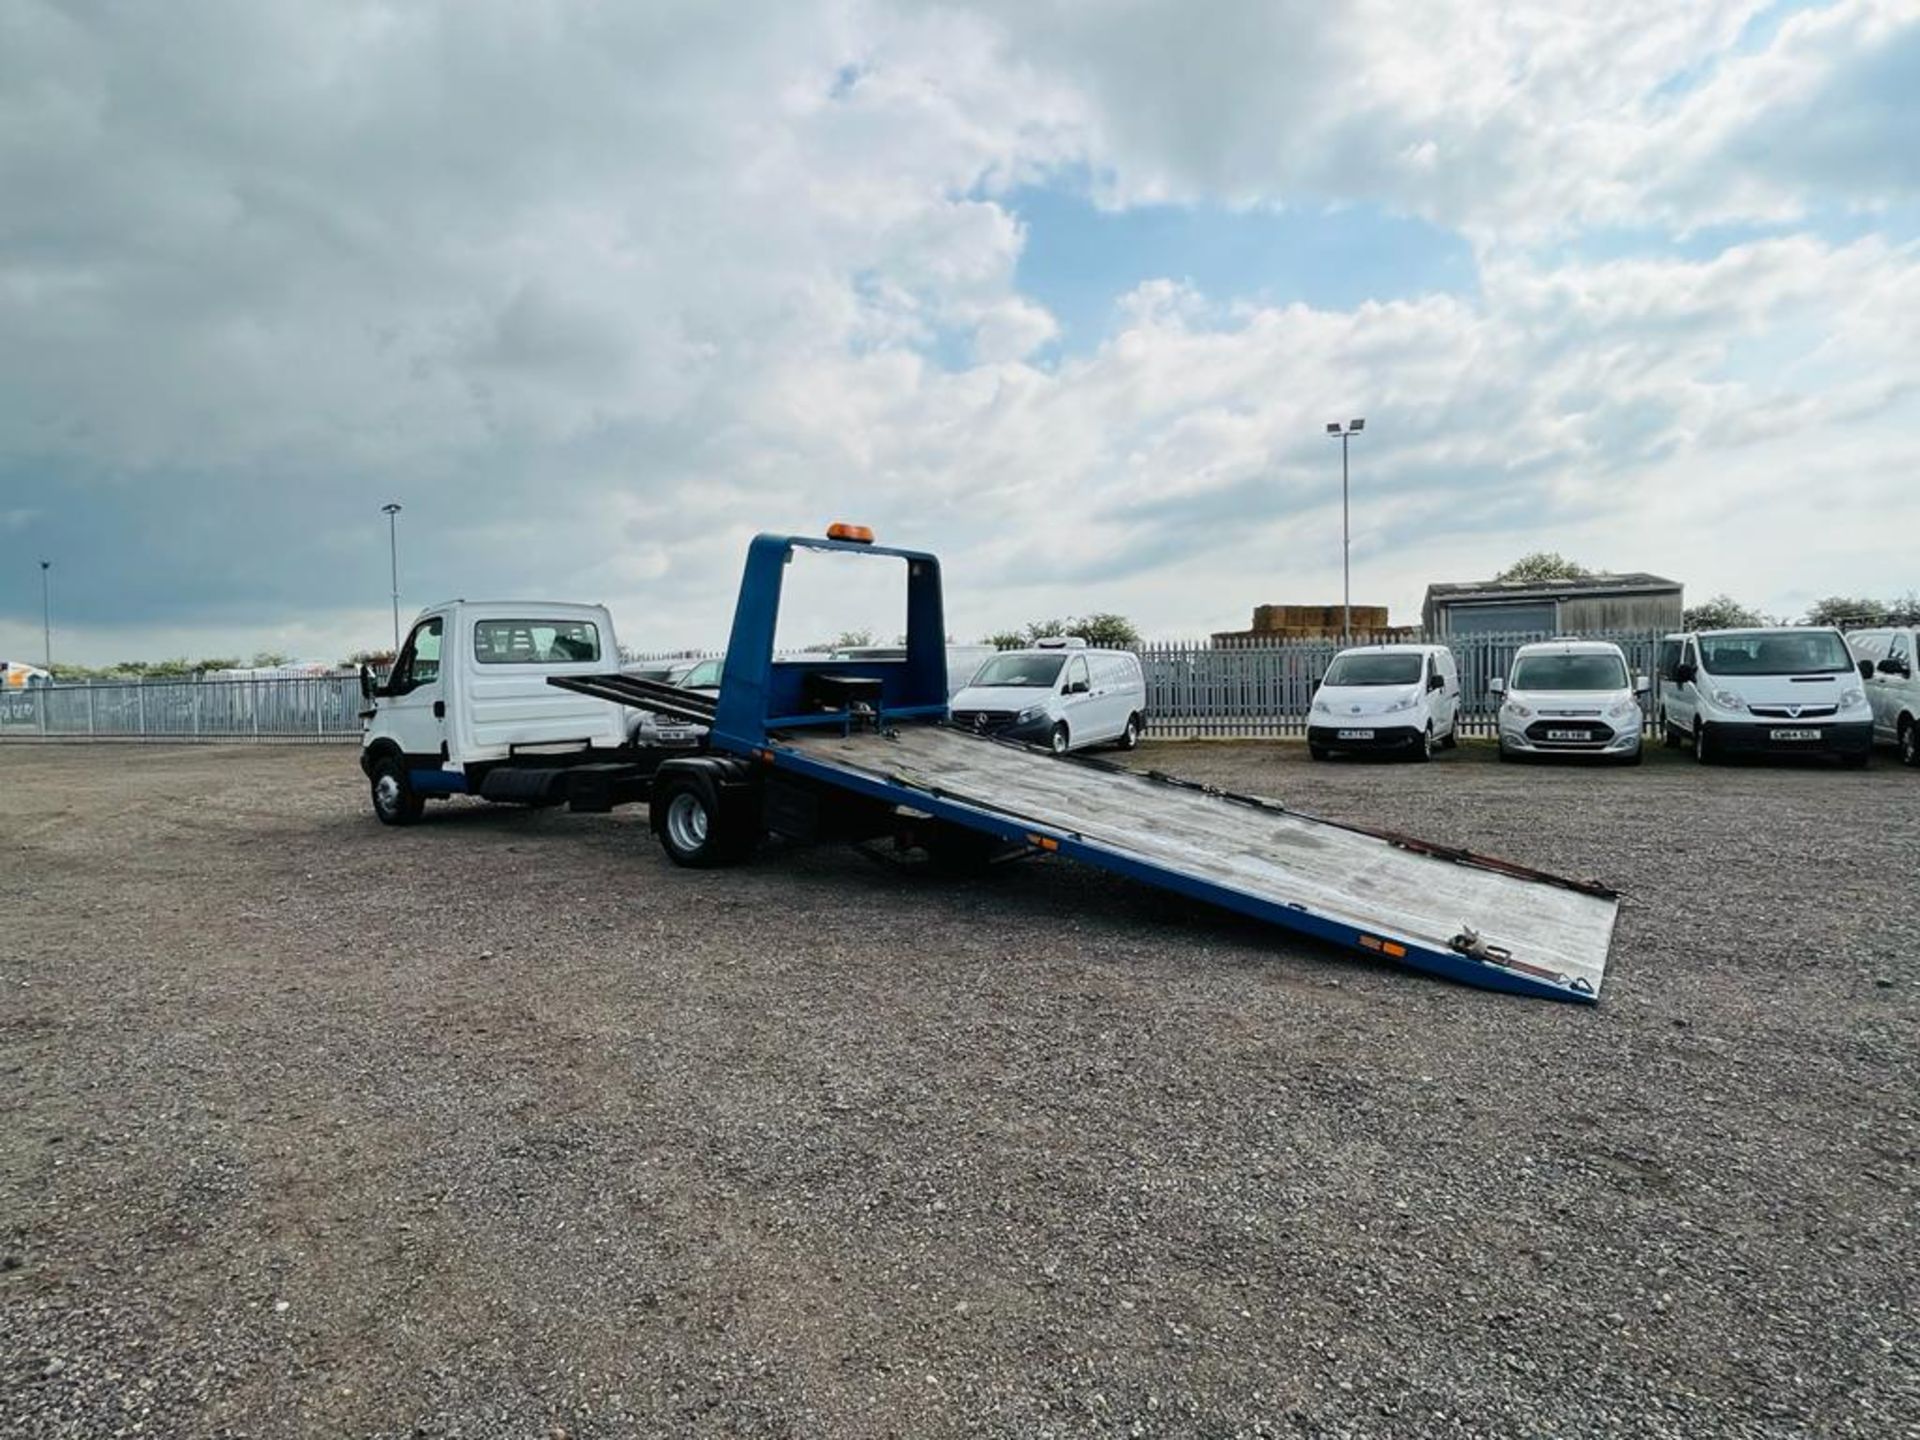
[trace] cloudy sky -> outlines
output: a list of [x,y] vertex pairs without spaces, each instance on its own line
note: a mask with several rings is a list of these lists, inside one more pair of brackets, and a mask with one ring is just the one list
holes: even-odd
[[83,661],[272,648],[329,659],[388,635],[386,500],[400,500],[403,608],[458,594],[603,600],[638,647],[721,641],[747,536],[854,519],[946,559],[950,622],[962,639],[1040,615],[1111,608],[1166,637],[1244,624],[1253,604],[1339,599],[1339,455],[1324,422],[1364,414],[1354,453],[1354,595],[1411,619],[1427,581],[1480,578],[1534,547],[1616,569],[1650,569],[1781,612],[1833,591],[1891,594],[1920,582],[1920,0],[1604,0],[1600,3],[1064,3],[640,3],[9,0],[0,25],[0,653],[40,653],[40,557],[53,559],[57,656]]

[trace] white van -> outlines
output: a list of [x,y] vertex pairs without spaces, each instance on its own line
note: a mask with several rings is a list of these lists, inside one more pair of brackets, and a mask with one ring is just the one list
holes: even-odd
[[1457,664],[1451,650],[1441,645],[1403,644],[1346,649],[1338,653],[1314,692],[1308,723],[1309,754],[1319,761],[1339,750],[1399,750],[1418,760],[1428,760],[1436,746],[1452,748],[1456,745],[1460,692]]
[[[998,653],[994,646],[950,644],[945,647],[948,681],[948,697],[950,703],[970,682],[973,675],[983,663]],[[837,660],[905,660],[907,652],[905,645],[887,646],[873,645],[841,648],[831,651],[830,658]]]
[[1691,744],[1696,759],[1707,764],[1731,754],[1821,754],[1834,756],[1847,766],[1866,765],[1872,743],[1873,715],[1866,698],[1865,663],[1856,661],[1840,631],[1831,627],[1759,627],[1667,635],[1660,644],[1661,684],[1659,724],[1669,747]]
[[1049,747],[1056,754],[1108,742],[1131,751],[1144,731],[1146,700],[1144,677],[1138,658],[1133,652],[1089,648],[1077,637],[1040,640],[1034,648],[999,652],[981,664],[968,685],[952,698],[949,711],[952,724]]
[[1631,676],[1623,650],[1613,643],[1600,641],[1559,640],[1522,645],[1516,652],[1507,677],[1492,679],[1489,690],[1502,700],[1497,718],[1499,759],[1566,754],[1596,755],[1636,765],[1641,758],[1644,716],[1639,697],[1650,688],[1646,676]]
[[1874,667],[1865,682],[1875,741],[1894,745],[1904,765],[1920,768],[1920,659],[1920,626],[1898,626],[1849,633],[1846,637],[1856,659]]

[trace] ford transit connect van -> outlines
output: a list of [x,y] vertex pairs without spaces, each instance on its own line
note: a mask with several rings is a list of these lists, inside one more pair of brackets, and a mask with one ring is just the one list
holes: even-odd
[[1902,762],[1910,767],[1920,767],[1920,626],[1898,626],[1850,633],[1846,638],[1857,660],[1873,667],[1865,682],[1875,741],[1895,746]]
[[1649,688],[1647,678],[1631,676],[1623,650],[1613,643],[1598,641],[1557,640],[1523,645],[1516,651],[1508,677],[1493,679],[1489,688],[1501,701],[1497,718],[1500,759],[1580,754],[1608,757],[1629,764],[1639,763],[1644,716],[1638,696]]
[[1309,713],[1308,734],[1310,758],[1321,760],[1340,750],[1392,750],[1425,761],[1436,746],[1451,748],[1456,744],[1460,693],[1457,665],[1451,649],[1437,645],[1402,644],[1341,650],[1315,690]]
[[981,665],[968,685],[951,700],[949,711],[952,724],[1048,747],[1057,754],[1102,743],[1115,743],[1128,751],[1137,745],[1144,728],[1146,704],[1144,676],[1137,656],[1131,652],[1088,648],[1076,638],[1042,640],[1034,648],[998,652]]
[[1668,635],[1661,642],[1660,726],[1668,746],[1690,745],[1697,760],[1707,764],[1733,754],[1810,754],[1835,756],[1851,767],[1867,763],[1874,726],[1861,668],[1838,630],[1830,627],[1780,627],[1737,629]]

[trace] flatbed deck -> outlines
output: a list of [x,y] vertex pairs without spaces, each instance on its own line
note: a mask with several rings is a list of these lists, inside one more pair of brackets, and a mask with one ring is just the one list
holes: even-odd
[[1018,825],[1075,858],[1477,985],[1586,1001],[1598,997],[1617,913],[1616,897],[1603,889],[1304,815],[1273,802],[1231,797],[1167,778],[1076,761],[933,724],[907,724],[890,733],[789,732],[770,738],[778,759],[795,769],[835,771],[870,788],[900,786]]

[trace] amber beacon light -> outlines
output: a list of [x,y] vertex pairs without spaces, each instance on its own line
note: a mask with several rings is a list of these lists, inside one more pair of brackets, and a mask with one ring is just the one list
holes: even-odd
[[874,532],[870,527],[842,522],[835,522],[828,527],[827,534],[828,539],[855,543],[870,544],[874,542]]

